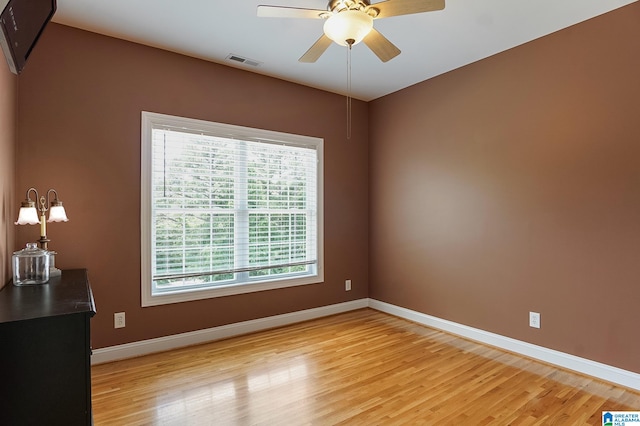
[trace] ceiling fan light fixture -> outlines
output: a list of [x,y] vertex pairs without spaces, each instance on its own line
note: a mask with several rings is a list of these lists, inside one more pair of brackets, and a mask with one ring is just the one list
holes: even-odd
[[325,35],[338,44],[343,46],[354,45],[363,40],[373,27],[373,17],[362,11],[358,10],[346,10],[341,12],[335,13],[327,19],[324,25],[324,31]]

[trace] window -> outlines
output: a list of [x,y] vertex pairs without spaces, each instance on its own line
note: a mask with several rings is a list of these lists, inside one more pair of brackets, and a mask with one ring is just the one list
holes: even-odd
[[323,139],[241,127],[152,113],[142,112],[142,174],[141,181],[142,305],[147,306],[323,282],[322,197]]

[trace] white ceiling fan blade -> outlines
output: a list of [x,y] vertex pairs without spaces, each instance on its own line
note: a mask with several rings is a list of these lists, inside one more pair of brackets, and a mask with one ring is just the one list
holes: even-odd
[[292,18],[297,18],[320,19],[329,12],[326,10],[295,8],[279,6],[259,5],[257,8],[257,16],[260,17]]
[[376,3],[371,5],[366,9],[374,9],[378,11],[378,13],[375,17],[375,19],[385,18],[395,16],[427,12],[445,9],[445,0],[387,0],[382,2]]
[[332,40],[324,34],[309,48],[309,49],[299,60],[299,62],[310,63],[316,62],[319,57],[323,54],[332,42]]
[[392,59],[401,53],[400,49],[398,48],[374,28],[373,28],[363,40],[363,41],[378,57],[382,62],[386,62]]

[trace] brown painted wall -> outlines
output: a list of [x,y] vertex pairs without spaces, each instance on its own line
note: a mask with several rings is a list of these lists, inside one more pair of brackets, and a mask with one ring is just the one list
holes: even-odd
[[[639,307],[640,301],[640,85],[640,4],[636,3],[370,103],[370,278],[370,297],[392,304],[640,373]],[[541,330],[528,327],[528,311],[541,312]]]
[[[64,224],[56,223],[49,227],[50,247],[58,251],[57,264],[63,268],[88,268],[98,311],[92,322],[93,346],[98,348],[332,304],[366,297],[368,278],[368,150],[367,103],[353,102],[353,137],[346,141],[345,102],[343,97],[279,80],[59,25],[52,24],[47,29],[19,80],[19,137],[17,149],[17,188],[55,188],[64,202],[70,221]],[[148,308],[140,308],[140,117],[142,110],[278,131],[321,137],[325,139],[325,283],[280,290]],[[17,235],[17,245],[39,238],[37,227],[21,227]],[[113,330],[113,312],[126,311],[127,328]],[[353,291],[344,292],[344,279],[353,279]]]
[[11,258],[14,246],[14,220],[13,216],[17,209],[14,210],[15,199],[14,194],[14,183],[15,171],[14,167],[15,155],[15,134],[16,124],[15,120],[16,102],[16,77],[11,74],[2,54],[0,54],[0,192],[1,196],[0,201],[0,289],[4,287],[12,277]]

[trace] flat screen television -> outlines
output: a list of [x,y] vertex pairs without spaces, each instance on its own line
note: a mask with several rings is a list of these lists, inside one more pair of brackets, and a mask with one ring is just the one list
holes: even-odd
[[11,72],[18,74],[22,71],[33,49],[47,24],[49,23],[57,8],[56,0],[0,0],[0,39],[0,43]]

